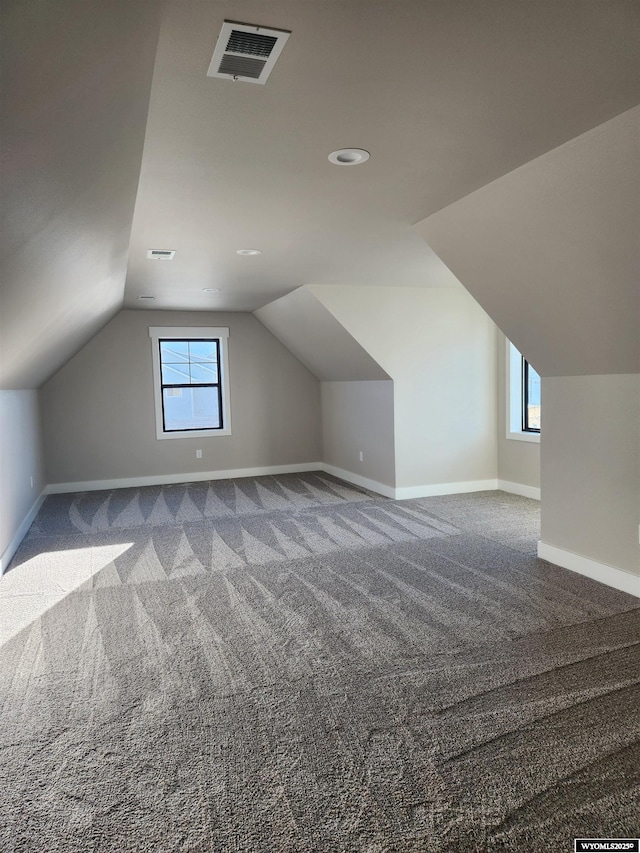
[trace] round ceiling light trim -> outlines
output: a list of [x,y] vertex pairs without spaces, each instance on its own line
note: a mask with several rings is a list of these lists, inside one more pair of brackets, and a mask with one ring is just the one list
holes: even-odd
[[352,148],[347,148],[333,151],[328,158],[331,164],[347,166],[358,165],[367,161],[370,157],[370,153],[364,149]]
[[221,292],[221,288],[218,288],[209,287],[205,288],[202,288],[202,291],[206,293],[214,293]]
[[137,300],[155,300],[156,297],[152,295],[139,295]]
[[245,248],[243,249],[239,249],[235,252],[239,255],[246,256],[253,256],[262,254],[262,250],[253,248]]

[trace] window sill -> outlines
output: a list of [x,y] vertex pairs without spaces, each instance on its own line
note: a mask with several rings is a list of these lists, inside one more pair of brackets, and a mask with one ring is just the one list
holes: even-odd
[[183,438],[195,439],[222,436],[228,436],[232,434],[230,428],[221,430],[220,429],[212,430],[194,430],[157,433],[157,440],[174,439],[185,439]]
[[524,432],[522,431],[506,431],[506,438],[509,440],[513,440],[526,442],[540,444],[540,434]]

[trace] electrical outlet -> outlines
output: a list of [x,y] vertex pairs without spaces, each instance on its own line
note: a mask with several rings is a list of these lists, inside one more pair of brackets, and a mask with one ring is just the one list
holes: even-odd
[[363,451],[359,451],[359,461],[362,462],[364,461],[364,458]]
[[202,457],[202,451],[201,449],[197,449],[196,452],[196,457],[197,459],[201,459]]

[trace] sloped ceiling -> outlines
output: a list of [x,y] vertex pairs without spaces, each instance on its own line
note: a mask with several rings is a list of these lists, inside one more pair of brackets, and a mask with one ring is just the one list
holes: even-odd
[[[637,104],[639,4],[633,0],[539,0],[530,3],[507,0],[329,0],[318,2],[283,0],[170,0],[166,3],[137,0],[16,0],[4,4],[5,172],[2,198],[8,212],[2,288],[2,387],[36,387],[57,369],[123,304],[138,308],[140,295],[155,296],[154,308],[252,311],[306,284],[458,287],[457,280],[412,225],[561,144]],[[209,78],[205,74],[224,19],[292,30],[292,34],[265,87]],[[326,159],[333,149],[355,146],[368,149],[372,158],[360,167],[334,167]],[[148,248],[177,249],[175,262],[146,261]],[[259,257],[239,257],[236,248],[262,248]]]
[[543,376],[616,374],[640,372],[640,108],[635,108],[584,134],[425,219],[415,227],[467,287],[470,292]]
[[105,0],[49,0],[3,3],[3,94],[2,257],[0,303],[0,388],[35,388],[73,355],[122,305],[129,239],[142,152],[149,94],[162,7],[157,3]]
[[[226,0],[208,3],[177,0],[169,2],[160,38],[130,250],[125,305],[136,308],[138,295],[154,295],[154,307],[253,310],[304,284],[409,286],[458,285],[454,278],[410,225],[637,102],[637,3],[623,1],[545,0],[518,3],[513,0],[324,0],[317,2]],[[290,30],[291,35],[265,87],[206,77],[206,72],[224,18]],[[357,167],[335,167],[326,159],[331,151],[352,145],[371,151],[370,161]],[[177,249],[173,263],[146,260],[147,248]],[[260,257],[238,257],[237,248],[262,248]],[[205,287],[221,288],[219,293],[203,293]]]
[[386,380],[391,378],[374,359],[318,300],[310,288],[305,286],[285,296],[254,312],[258,319],[321,381],[353,381]]

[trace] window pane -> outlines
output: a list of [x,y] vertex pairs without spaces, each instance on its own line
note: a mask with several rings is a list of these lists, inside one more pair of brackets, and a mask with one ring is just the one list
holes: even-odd
[[527,383],[527,428],[536,430],[540,429],[540,421],[541,399],[540,390],[541,386],[539,374],[533,368],[529,363],[526,370]]
[[218,366],[214,363],[192,363],[190,367],[191,383],[218,383]]
[[170,389],[163,389],[164,419],[164,431],[172,431],[198,429],[213,429],[222,427],[219,406],[218,389],[209,387],[182,388],[182,397],[169,396]]
[[188,364],[182,365],[172,364],[174,365],[167,365],[163,364],[161,368],[162,378],[162,384],[189,384],[190,380],[189,368]]
[[217,362],[217,350],[216,341],[204,341],[190,341],[189,344],[190,358],[192,362],[212,361]]
[[162,364],[173,363],[187,363],[189,360],[189,341],[177,341],[165,340],[160,342],[160,356]]

